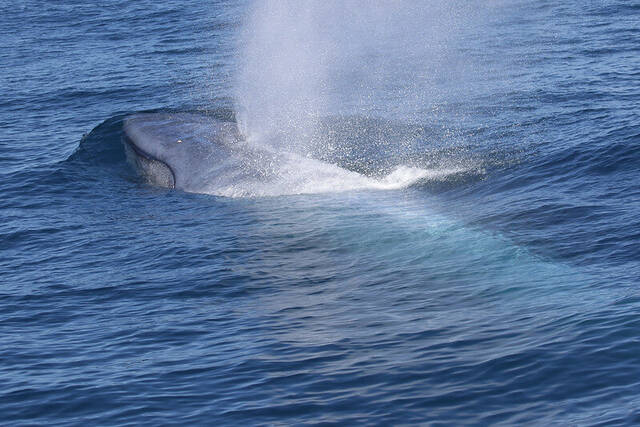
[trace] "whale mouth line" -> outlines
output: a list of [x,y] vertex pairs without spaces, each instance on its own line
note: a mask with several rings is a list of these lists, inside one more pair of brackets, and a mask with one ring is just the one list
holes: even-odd
[[170,173],[170,176],[165,184],[166,187],[173,188],[175,189],[176,177],[175,172],[169,164],[151,155],[139,147],[132,138],[131,138],[125,133],[122,137],[125,147],[131,149],[127,153],[127,158],[131,161],[135,162],[138,167],[143,171],[148,170],[155,165],[159,165]]

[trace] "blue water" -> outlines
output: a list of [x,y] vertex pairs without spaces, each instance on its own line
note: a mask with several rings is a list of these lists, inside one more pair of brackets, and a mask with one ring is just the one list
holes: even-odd
[[[326,191],[265,197],[230,197],[177,191],[150,186],[126,162],[121,140],[122,121],[129,114],[142,111],[193,111],[235,121],[236,43],[252,6],[251,2],[181,0],[124,2],[7,0],[0,7],[0,371],[0,420],[4,425],[315,424],[640,424],[640,417],[640,5],[632,0],[493,2],[482,12],[465,12],[475,24],[462,30],[444,51],[457,65],[433,69],[430,90],[410,122],[394,115],[400,100],[380,95],[363,117],[336,109],[325,124],[345,152],[338,158],[316,153],[321,159],[374,178],[403,163],[432,170],[451,170],[394,190]],[[396,136],[414,135],[410,147],[398,150]]]

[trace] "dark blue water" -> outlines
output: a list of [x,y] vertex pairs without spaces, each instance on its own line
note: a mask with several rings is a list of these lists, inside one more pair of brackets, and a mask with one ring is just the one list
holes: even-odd
[[[441,172],[394,190],[325,191],[269,197],[228,197],[161,189],[144,182],[126,161],[120,138],[125,115],[142,111],[197,111],[220,119],[235,120],[236,41],[252,4],[232,1],[113,2],[9,0],[0,5],[0,380],[0,421],[5,425],[278,424],[323,423],[356,424],[639,424],[640,418],[640,3],[620,0],[584,2],[492,2],[443,52],[456,58],[457,67],[434,68],[431,91],[412,123],[389,117],[399,99],[379,97],[364,117],[338,111],[326,120],[327,134],[343,148],[340,158],[317,152],[317,157],[376,180],[401,163]],[[411,133],[412,145],[398,150],[398,141]]]

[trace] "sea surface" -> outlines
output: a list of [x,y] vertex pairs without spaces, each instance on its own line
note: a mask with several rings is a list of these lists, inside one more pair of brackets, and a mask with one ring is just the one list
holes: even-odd
[[[3,0],[0,13],[0,425],[235,425],[239,424],[628,425],[640,423],[640,8],[637,0],[557,1],[494,0],[479,7],[466,2],[413,2],[415,11],[404,15],[387,3],[350,2],[328,2],[330,10],[310,2],[305,16],[289,2],[171,0],[167,1]],[[323,181],[322,174],[298,187],[295,172],[286,175],[290,185],[251,189],[244,182],[221,191],[191,193],[150,185],[126,161],[121,139],[124,118],[138,112],[190,112],[239,123],[258,110],[270,113],[249,123],[278,123],[322,104],[311,147],[301,133],[289,133],[311,158],[360,181],[355,185]],[[332,50],[316,50],[321,43],[296,44],[295,36],[312,25],[291,29],[301,20],[318,25],[317,34],[336,34]],[[336,66],[324,77],[286,71],[309,62],[308,56]],[[335,96],[324,98],[304,83],[331,82]],[[358,10],[375,21],[358,25]],[[393,25],[373,34],[387,15]],[[276,69],[273,64],[288,58],[293,65]],[[295,86],[273,86],[295,76]],[[262,81],[278,91],[255,89]],[[373,41],[389,41],[387,53]]]

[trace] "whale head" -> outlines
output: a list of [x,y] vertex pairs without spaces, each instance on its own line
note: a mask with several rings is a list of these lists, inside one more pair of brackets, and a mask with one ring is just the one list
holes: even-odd
[[123,140],[128,161],[152,184],[170,188],[177,188],[189,191],[199,187],[209,174],[211,170],[229,158],[228,154],[241,139],[235,124],[221,121],[200,114],[182,113],[141,113],[126,117],[123,127]]

